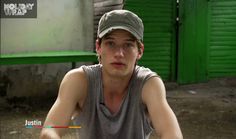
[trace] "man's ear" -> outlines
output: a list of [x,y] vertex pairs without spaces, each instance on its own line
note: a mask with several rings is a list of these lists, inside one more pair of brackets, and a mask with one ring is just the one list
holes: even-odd
[[98,42],[102,40],[96,39],[96,51],[99,56],[101,52],[101,42]]
[[138,48],[139,46],[138,51],[138,53],[137,60],[141,59],[142,56],[144,51],[144,44],[140,42]]

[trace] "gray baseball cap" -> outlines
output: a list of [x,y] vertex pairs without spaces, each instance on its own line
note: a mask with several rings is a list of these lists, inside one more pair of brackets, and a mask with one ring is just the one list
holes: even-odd
[[114,30],[118,29],[122,29],[127,31],[129,32],[136,37],[137,40],[143,41],[143,36],[144,28],[142,20],[135,14],[133,12],[126,10],[115,10],[108,12],[103,15],[100,20],[98,26],[97,36],[100,38],[101,38],[108,33],[109,33]]

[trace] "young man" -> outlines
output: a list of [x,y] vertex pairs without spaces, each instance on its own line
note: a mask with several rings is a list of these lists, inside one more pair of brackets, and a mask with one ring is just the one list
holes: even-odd
[[[136,65],[137,61],[142,57],[144,49],[143,40],[143,25],[142,21],[138,16],[131,12],[126,10],[114,10],[103,15],[99,21],[98,32],[98,38],[96,42],[96,49],[100,64],[89,66],[83,66],[77,69],[72,70],[66,74],[61,84],[57,100],[49,112],[44,125],[57,126],[64,126],[68,125],[75,110],[79,112],[78,116],[74,119],[76,124],[82,127],[79,130],[80,139],[148,139],[153,127],[162,139],[182,139],[182,134],[175,115],[169,106],[166,99],[166,94],[164,85],[160,77],[155,73],[146,68]],[[50,138],[57,139],[61,137],[63,129],[56,128],[54,129],[46,128],[42,130],[41,139]]]

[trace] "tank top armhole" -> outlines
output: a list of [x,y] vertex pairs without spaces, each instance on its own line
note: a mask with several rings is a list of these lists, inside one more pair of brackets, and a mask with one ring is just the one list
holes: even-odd
[[97,82],[96,78],[99,73],[100,75],[100,71],[101,65],[97,64],[96,65],[92,65],[88,66],[85,65],[81,66],[86,75],[87,81],[87,96],[84,103],[86,106],[86,108],[88,104],[89,106],[91,103],[95,103],[96,101],[92,99],[95,99],[95,95],[94,97],[95,94],[93,94],[94,92],[94,83]]
[[151,121],[150,116],[149,117],[147,106],[143,103],[142,98],[142,90],[145,83],[150,79],[156,77],[160,78],[160,76],[154,72],[150,71],[149,72],[143,79],[141,85],[142,85],[140,89],[140,94],[139,98],[140,100],[141,112],[143,117],[144,123],[144,129],[145,133],[149,134],[150,133],[154,130],[154,128]]
[[90,86],[90,80],[91,80],[88,73],[88,67],[84,65],[80,67],[83,69],[83,70],[86,76],[87,84],[87,95],[84,101],[83,108],[86,107],[89,100],[90,95],[89,92],[90,94],[90,89],[89,84]]

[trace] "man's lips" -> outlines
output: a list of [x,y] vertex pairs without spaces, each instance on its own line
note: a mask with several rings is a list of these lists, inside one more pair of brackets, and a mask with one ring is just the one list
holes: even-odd
[[121,62],[113,62],[110,64],[117,66],[125,66],[125,64]]

